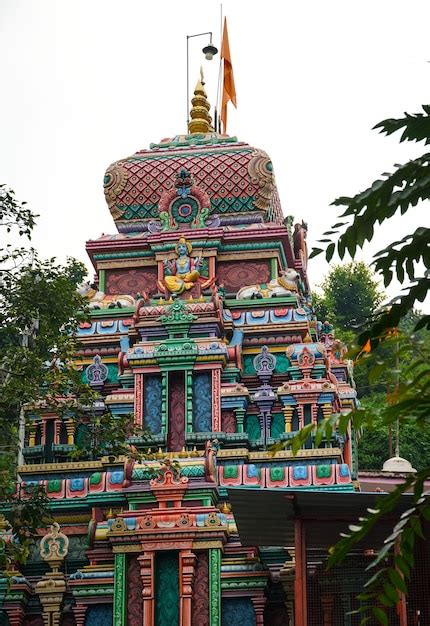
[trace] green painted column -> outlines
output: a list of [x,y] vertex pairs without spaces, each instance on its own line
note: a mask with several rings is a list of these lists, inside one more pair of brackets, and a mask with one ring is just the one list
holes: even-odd
[[271,279],[276,279],[278,276],[278,271],[277,258],[274,257],[270,259],[271,277]]
[[99,291],[104,292],[105,292],[106,286],[106,271],[104,270],[99,270],[99,286],[98,284]]
[[209,604],[210,626],[221,626],[221,583],[220,579],[221,571],[221,550],[218,548],[211,548],[209,551]]
[[241,408],[237,408],[233,411],[235,411],[236,419],[236,432],[241,433],[245,432],[244,431],[244,427],[245,409]]
[[185,395],[186,417],[186,432],[190,434],[193,430],[193,415],[192,392],[193,378],[193,374],[192,370],[187,370],[185,373],[186,378],[185,381]]
[[113,617],[113,626],[126,626],[127,621],[126,612],[126,555],[123,553],[116,553],[115,556],[114,583]]

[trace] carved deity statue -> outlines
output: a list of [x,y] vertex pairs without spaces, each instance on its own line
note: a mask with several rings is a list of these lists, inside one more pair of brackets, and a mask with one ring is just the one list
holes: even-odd
[[202,257],[191,257],[192,247],[191,243],[187,241],[184,237],[180,237],[175,249],[177,256],[176,260],[164,260],[164,273],[165,271],[164,281],[167,288],[171,293],[181,294],[186,290],[191,289],[198,280],[200,275],[199,269],[202,267]]

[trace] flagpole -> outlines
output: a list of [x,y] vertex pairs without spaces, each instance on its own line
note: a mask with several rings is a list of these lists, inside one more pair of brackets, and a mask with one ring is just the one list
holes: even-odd
[[[220,54],[219,70],[218,75],[217,95],[216,102],[216,109],[219,113],[219,108],[221,88],[222,61],[222,54]],[[222,44],[223,30],[223,16],[222,3],[220,3],[220,40]],[[219,114],[217,115],[218,129],[216,126],[215,131],[217,132],[221,132],[221,118]],[[222,51],[222,46],[221,49]]]
[[188,135],[189,131],[189,75],[189,38],[187,35],[186,40],[186,90],[187,110],[186,117],[187,121],[186,122],[186,133],[184,134]]

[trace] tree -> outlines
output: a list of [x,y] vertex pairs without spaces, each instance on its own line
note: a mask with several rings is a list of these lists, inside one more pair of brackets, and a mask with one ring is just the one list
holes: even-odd
[[[395,273],[400,283],[404,284],[406,275],[411,283],[389,305],[373,314],[368,325],[357,337],[357,347],[353,354],[359,363],[370,355],[377,360],[381,346],[391,346],[395,360],[408,361],[404,381],[398,380],[389,402],[376,411],[359,409],[341,418],[337,424],[340,431],[344,431],[350,422],[357,429],[374,424],[377,418],[386,426],[397,421],[415,429],[428,430],[430,415],[430,352],[428,339],[418,347],[399,333],[400,324],[428,294],[430,279],[428,274],[430,263],[430,228],[420,227],[413,232],[393,242],[374,256],[373,265],[377,274],[383,278],[386,287],[390,284]],[[330,566],[340,561],[387,512],[392,511],[403,492],[412,486],[414,493],[413,504],[396,525],[372,564],[379,567],[387,556],[392,556],[391,565],[384,565],[366,584],[364,593],[360,595],[363,605],[359,611],[365,615],[362,623],[368,622],[370,612],[381,624],[388,624],[388,618],[381,606],[394,606],[404,590],[414,562],[413,551],[416,536],[422,536],[422,521],[430,519],[430,499],[424,492],[424,482],[430,475],[429,464],[424,469],[408,479],[356,524],[350,527],[350,533],[333,548],[329,561]],[[402,214],[412,210],[418,202],[430,199],[430,152],[397,167],[393,173],[384,175],[363,192],[351,197],[339,197],[333,204],[346,208],[340,218],[347,221],[336,222],[320,242],[328,245],[325,250],[326,260],[331,261],[336,249],[342,260],[347,250],[353,259],[359,247],[372,240],[375,226],[388,221],[398,211]],[[430,142],[430,105],[423,105],[423,113],[382,121],[375,127],[388,135],[403,129],[401,140]],[[337,420],[332,418],[321,422],[315,429],[317,442],[336,425]],[[413,330],[430,329],[430,315],[422,314],[416,322]],[[373,379],[377,380],[387,368],[382,359],[372,370]],[[300,434],[295,449],[309,434],[309,430]],[[424,275],[417,274],[419,261],[426,267]],[[315,248],[310,256],[315,256],[323,252],[323,248]],[[335,235],[338,243],[331,241]]]
[[[86,275],[86,267],[72,258],[62,265],[57,263],[55,259],[41,260],[33,249],[25,245],[18,248],[9,242],[0,251],[0,381],[2,387],[0,397],[0,500],[9,525],[4,536],[14,535],[14,541],[5,541],[0,526],[0,572],[8,572],[15,562],[25,562],[29,553],[29,544],[37,529],[48,521],[48,501],[42,489],[23,494],[16,490],[17,460],[23,441],[26,408],[30,407],[33,413],[41,409],[54,411],[59,415],[71,413],[77,423],[89,423],[97,432],[97,441],[92,441],[92,453],[115,456],[128,452],[127,437],[141,434],[129,417],[117,419],[108,411],[94,416],[94,405],[99,396],[82,381],[81,376],[72,363],[77,347],[75,332],[79,322],[87,319],[88,312],[85,299],[78,294],[77,287]],[[16,200],[14,194],[3,185],[0,189],[0,227],[10,235],[14,235],[14,231],[28,242],[35,224],[35,215]],[[75,454],[86,454],[89,450],[76,447]]]
[[[381,419],[376,419],[371,428],[363,429],[358,446],[358,462],[359,470],[380,470],[384,461],[393,456],[393,452],[390,448],[389,434],[387,425],[383,423]],[[399,430],[400,456],[408,460],[416,470],[421,471],[427,467],[430,456],[430,432],[419,430],[411,424],[401,424]],[[386,393],[379,392],[363,398],[361,402],[363,410],[377,413],[382,407],[386,405],[387,399]]]
[[354,337],[369,317],[369,312],[375,311],[381,303],[383,298],[373,273],[364,262],[352,262],[345,265],[335,265],[321,283],[322,295],[316,298],[316,312],[318,319],[323,321],[326,319],[335,326],[337,334],[353,333]]
[[[337,338],[348,346],[354,345],[355,339],[362,329],[370,314],[376,310],[383,300],[383,295],[379,288],[374,274],[364,262],[352,262],[345,265],[335,265],[320,285],[323,294],[314,294],[313,300],[317,318],[322,321],[327,320],[334,325]],[[368,376],[368,365],[355,369],[355,382],[359,398],[370,394],[373,390],[369,383]]]
[[[49,366],[54,357],[64,363],[70,363],[74,346],[73,333],[79,321],[85,318],[85,304],[75,289],[86,274],[84,266],[71,258],[65,265],[56,264],[55,259],[41,260],[33,249],[27,246],[14,246],[12,242],[8,242],[0,250],[0,380],[2,388],[0,398],[0,498],[9,510],[7,530],[14,534],[14,541],[0,541],[0,570],[4,571],[14,563],[25,561],[28,555],[30,538],[47,517],[47,499],[42,490],[37,489],[23,498],[20,491],[16,492],[16,463],[22,442],[22,431],[25,426],[25,405],[37,403],[41,396],[51,401],[68,376],[64,370],[60,372]],[[29,241],[37,217],[21,203],[16,200],[13,192],[2,185],[0,189],[0,225],[3,233],[12,237],[17,235]]]

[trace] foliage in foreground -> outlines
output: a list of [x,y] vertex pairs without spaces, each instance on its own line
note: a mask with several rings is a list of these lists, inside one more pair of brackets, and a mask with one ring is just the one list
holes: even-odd
[[[401,284],[410,281],[399,296],[382,309],[375,312],[363,331],[356,338],[357,347],[352,355],[359,365],[370,355],[374,360],[391,341],[392,356],[400,362],[406,357],[409,363],[387,403],[376,411],[359,409],[338,419],[334,417],[318,424],[306,426],[292,444],[296,451],[311,432],[316,431],[316,444],[324,437],[329,438],[335,427],[344,433],[350,423],[357,431],[364,427],[371,428],[376,420],[387,426],[399,421],[400,427],[405,424],[421,431],[428,429],[430,416],[430,352],[428,338],[420,349],[411,356],[409,340],[399,341],[400,322],[423,302],[429,291],[430,243],[430,228],[420,227],[413,232],[393,242],[374,256],[373,267],[387,287],[395,275]],[[376,508],[368,511],[368,515],[349,528],[349,532],[331,551],[329,565],[338,564],[384,515],[394,510],[407,489],[414,490],[409,509],[405,511],[369,568],[371,572],[378,568],[377,573],[368,580],[365,591],[360,597],[364,624],[375,618],[382,624],[389,624],[385,608],[395,606],[401,595],[407,591],[407,581],[414,565],[413,550],[416,536],[422,536],[422,520],[430,520],[430,504],[428,495],[424,493],[424,482],[430,475],[430,465],[410,477],[391,494],[379,499]],[[430,152],[397,167],[394,172],[385,174],[367,189],[353,197],[340,197],[333,203],[345,209],[338,222],[324,234],[325,254],[327,261],[332,260],[335,250],[343,260],[346,251],[353,259],[358,249],[372,240],[376,226],[386,223],[398,212],[403,214],[414,209],[419,201],[430,200]],[[430,105],[423,105],[423,113],[382,121],[375,127],[388,135],[403,129],[401,140],[430,142]],[[385,374],[386,364],[382,361],[371,368],[374,383]],[[430,329],[430,315],[420,315],[413,330]],[[323,252],[323,248],[315,248],[310,256],[314,257]],[[426,269],[422,275],[416,275],[419,264]]]
[[[116,418],[102,406],[102,411],[96,411],[95,407],[100,407],[99,395],[82,382],[81,373],[75,368],[72,360],[77,348],[75,332],[79,322],[87,319],[86,302],[76,291],[86,274],[85,266],[71,258],[63,265],[57,263],[55,259],[41,260],[33,249],[27,245],[19,247],[7,242],[0,250],[0,501],[6,519],[0,519],[0,573],[11,573],[15,564],[24,563],[28,557],[31,541],[39,528],[49,523],[49,502],[42,489],[23,490],[18,480],[17,465],[23,441],[22,427],[28,414],[53,411],[60,416],[65,415],[74,420],[76,425],[84,424],[90,436],[89,440],[75,447],[74,456],[101,456],[105,454],[114,457],[130,452],[126,437],[140,434],[129,417]],[[16,200],[13,192],[0,185],[0,233],[7,236],[30,239],[36,216]]]

